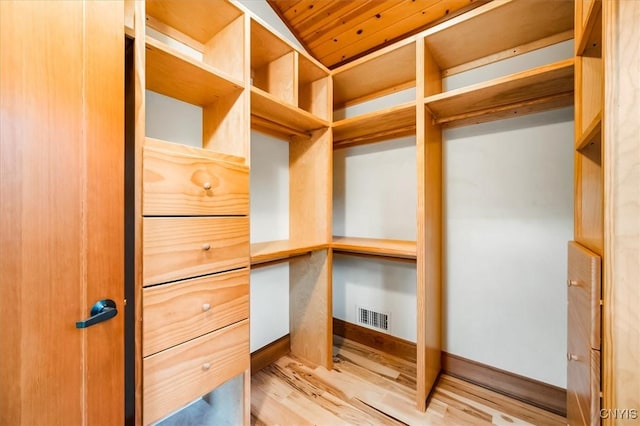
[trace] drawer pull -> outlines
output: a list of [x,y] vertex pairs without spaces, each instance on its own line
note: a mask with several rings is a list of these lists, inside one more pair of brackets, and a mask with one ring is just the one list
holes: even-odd
[[572,280],[568,279],[567,282],[568,287],[578,287],[580,286],[580,282],[576,280]]
[[212,246],[208,243],[206,243],[202,245],[202,250],[204,251],[208,251],[211,247]]
[[206,182],[203,184],[203,188],[206,190],[210,190],[211,188],[212,187],[210,182]]
[[202,305],[202,311],[205,312],[209,311],[211,307],[211,305],[207,303],[206,303]]
[[580,358],[576,355],[575,354],[567,353],[567,359],[569,362],[572,361],[578,361],[579,359]]
[[211,367],[211,364],[209,363],[204,363],[202,366],[202,370],[204,371],[208,371]]

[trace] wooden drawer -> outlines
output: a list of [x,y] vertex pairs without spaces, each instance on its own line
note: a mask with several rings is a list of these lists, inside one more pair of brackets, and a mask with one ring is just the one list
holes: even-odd
[[144,286],[244,267],[249,266],[249,225],[247,217],[224,217],[208,218],[193,217],[189,218],[143,218],[143,282]]
[[245,166],[242,158],[220,154],[205,150],[147,138],[143,152],[143,216],[224,215],[247,215],[249,210],[249,168]]
[[143,423],[148,424],[157,420],[212,390],[229,379],[249,369],[250,364],[249,345],[249,321],[245,320],[143,359]]
[[143,291],[143,356],[147,356],[249,317],[249,273],[247,269],[213,275],[146,288]]
[[578,334],[594,349],[600,349],[601,309],[601,257],[575,242],[569,242],[568,251],[568,312],[575,317],[572,325],[570,320],[568,331],[570,335]]
[[572,345],[570,340],[569,345],[567,379],[567,416],[568,422],[571,426],[578,425],[582,425],[591,426],[600,424],[600,351],[596,350],[588,349],[586,353]]

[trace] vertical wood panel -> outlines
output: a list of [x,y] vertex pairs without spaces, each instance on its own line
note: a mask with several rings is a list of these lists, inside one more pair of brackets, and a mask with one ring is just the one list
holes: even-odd
[[[640,137],[640,89],[637,82],[640,71],[640,1],[603,1],[603,55],[605,71],[604,127],[604,159],[605,209],[604,218],[605,244],[603,296],[603,346],[602,350],[603,374],[603,408],[640,408],[640,312],[640,235]],[[616,423],[610,419],[607,424]]]
[[106,298],[114,300],[119,308],[119,315],[106,322],[81,331],[86,339],[86,409],[85,424],[123,424],[124,415],[124,172],[124,11],[122,2],[104,2],[86,1],[84,7],[85,12],[84,79],[84,141],[85,150],[84,203],[84,241],[86,253],[86,308],[90,308],[96,301]]

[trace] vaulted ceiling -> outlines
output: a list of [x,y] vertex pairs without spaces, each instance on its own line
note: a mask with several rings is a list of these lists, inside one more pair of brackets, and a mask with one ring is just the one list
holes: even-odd
[[267,0],[270,5],[306,49],[310,53],[327,67],[333,68],[407,36],[415,33],[485,3],[490,0]]

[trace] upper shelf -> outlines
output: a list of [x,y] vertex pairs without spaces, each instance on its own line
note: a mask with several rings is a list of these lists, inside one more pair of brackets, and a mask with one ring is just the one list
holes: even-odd
[[185,35],[201,44],[205,44],[237,18],[241,16],[242,12],[228,1],[212,0],[186,1],[182,0],[146,0],[146,15],[153,19],[155,23],[169,26],[179,31]]
[[280,100],[274,96],[252,85],[251,90],[251,104],[252,126],[258,129],[277,133],[286,137],[296,135],[306,135],[310,132],[317,129],[329,127],[329,122],[321,119],[310,113]]
[[259,243],[251,243],[250,253],[251,266],[259,264],[285,259],[292,257],[303,255],[312,251],[328,248],[329,244],[325,243],[295,242],[290,240],[278,240]]
[[447,21],[424,32],[426,46],[442,71],[520,46],[573,30],[574,12],[574,2],[553,0],[507,0],[503,1],[494,1]]
[[194,59],[163,43],[147,35],[146,42],[146,84],[148,89],[192,104],[203,106],[213,103],[219,97],[242,89],[242,82],[224,74],[212,67]]
[[411,135],[415,134],[416,124],[416,106],[415,102],[410,102],[400,105],[351,118],[341,120],[334,123],[333,128],[334,148],[342,148],[376,142],[393,138]]
[[425,104],[434,116],[434,121],[444,127],[452,127],[479,123],[541,111],[573,105],[574,75],[574,60],[572,58],[551,64],[481,83],[431,96],[425,98]]
[[353,237],[346,237],[334,236],[331,246],[335,252],[340,252],[351,253],[407,259],[416,259],[416,241],[367,238]]
[[410,39],[383,49],[366,57],[336,69],[333,73],[334,96],[333,100],[335,110],[376,96],[415,86],[416,74],[416,51],[415,42]]

